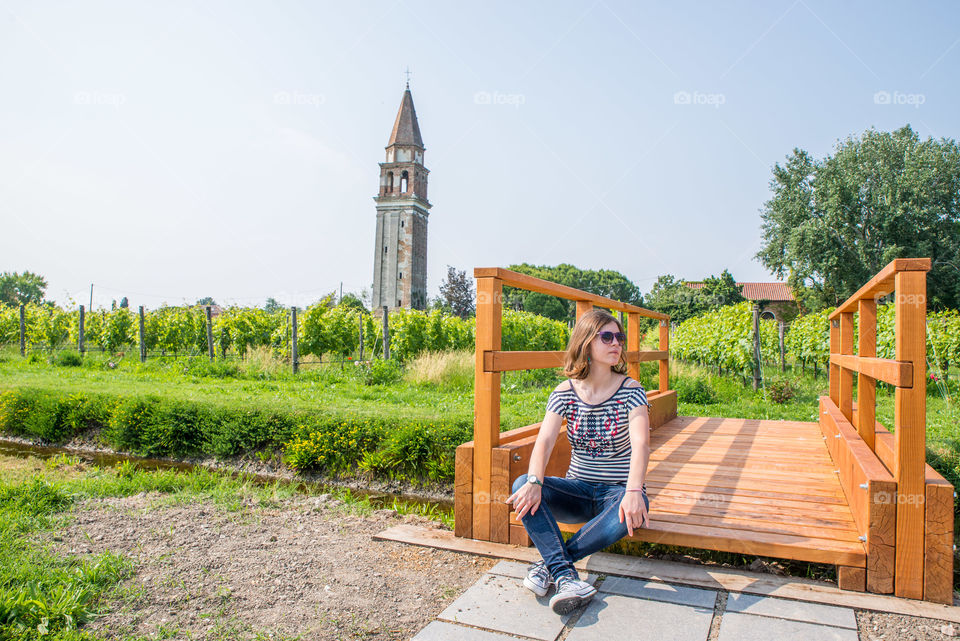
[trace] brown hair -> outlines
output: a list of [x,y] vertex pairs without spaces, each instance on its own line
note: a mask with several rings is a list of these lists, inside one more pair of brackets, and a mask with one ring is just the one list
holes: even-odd
[[[569,378],[581,380],[588,376],[590,365],[588,360],[589,352],[589,345],[600,329],[612,321],[617,325],[618,331],[623,332],[623,327],[617,319],[605,310],[594,309],[579,318],[572,332],[565,355],[563,374]],[[612,371],[622,374],[626,373],[626,345],[622,345],[620,356],[620,361],[615,365],[611,367]]]

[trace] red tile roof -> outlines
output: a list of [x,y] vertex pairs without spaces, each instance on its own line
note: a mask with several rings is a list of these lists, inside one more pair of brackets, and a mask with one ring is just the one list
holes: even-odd
[[[786,283],[778,282],[737,282],[736,285],[742,287],[742,295],[748,300],[754,301],[758,300],[779,301],[793,301],[795,300],[790,287]],[[702,289],[704,285],[703,282],[687,282],[684,284],[692,289]]]

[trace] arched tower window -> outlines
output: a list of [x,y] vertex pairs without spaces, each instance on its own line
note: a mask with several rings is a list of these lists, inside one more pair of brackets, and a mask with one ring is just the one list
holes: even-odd
[[394,177],[393,172],[387,172],[387,178],[386,193],[393,193]]
[[408,180],[409,178],[408,171],[404,170],[401,175],[400,182],[400,193],[406,193],[408,188]]

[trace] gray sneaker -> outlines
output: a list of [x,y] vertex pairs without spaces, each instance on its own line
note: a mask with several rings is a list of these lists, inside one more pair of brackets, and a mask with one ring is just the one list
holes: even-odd
[[540,560],[529,567],[528,572],[523,581],[523,585],[532,591],[539,597],[545,596],[553,582],[553,580],[543,560]]
[[557,589],[555,594],[550,600],[550,605],[554,612],[561,615],[568,614],[591,600],[597,591],[593,586],[586,582],[573,577],[563,576],[556,580]]

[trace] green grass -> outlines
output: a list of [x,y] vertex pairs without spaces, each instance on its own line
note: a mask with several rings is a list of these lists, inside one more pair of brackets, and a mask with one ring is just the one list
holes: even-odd
[[[285,369],[264,380],[261,371],[247,373],[237,362],[211,364],[207,358],[148,360],[146,364],[131,356],[111,360],[96,354],[87,354],[82,367],[62,367],[45,361],[31,362],[7,348],[0,355],[0,390],[21,387],[127,395],[158,394],[171,399],[196,401],[215,406],[280,411],[306,411],[380,418],[387,420],[426,420],[441,417],[451,420],[473,421],[473,381],[459,381],[454,385],[400,382],[384,385],[365,385],[358,366],[333,364],[304,368],[295,376]],[[550,389],[532,386],[531,382],[547,380],[561,381],[554,373],[507,372],[503,376],[501,423],[506,429],[539,421]]]

